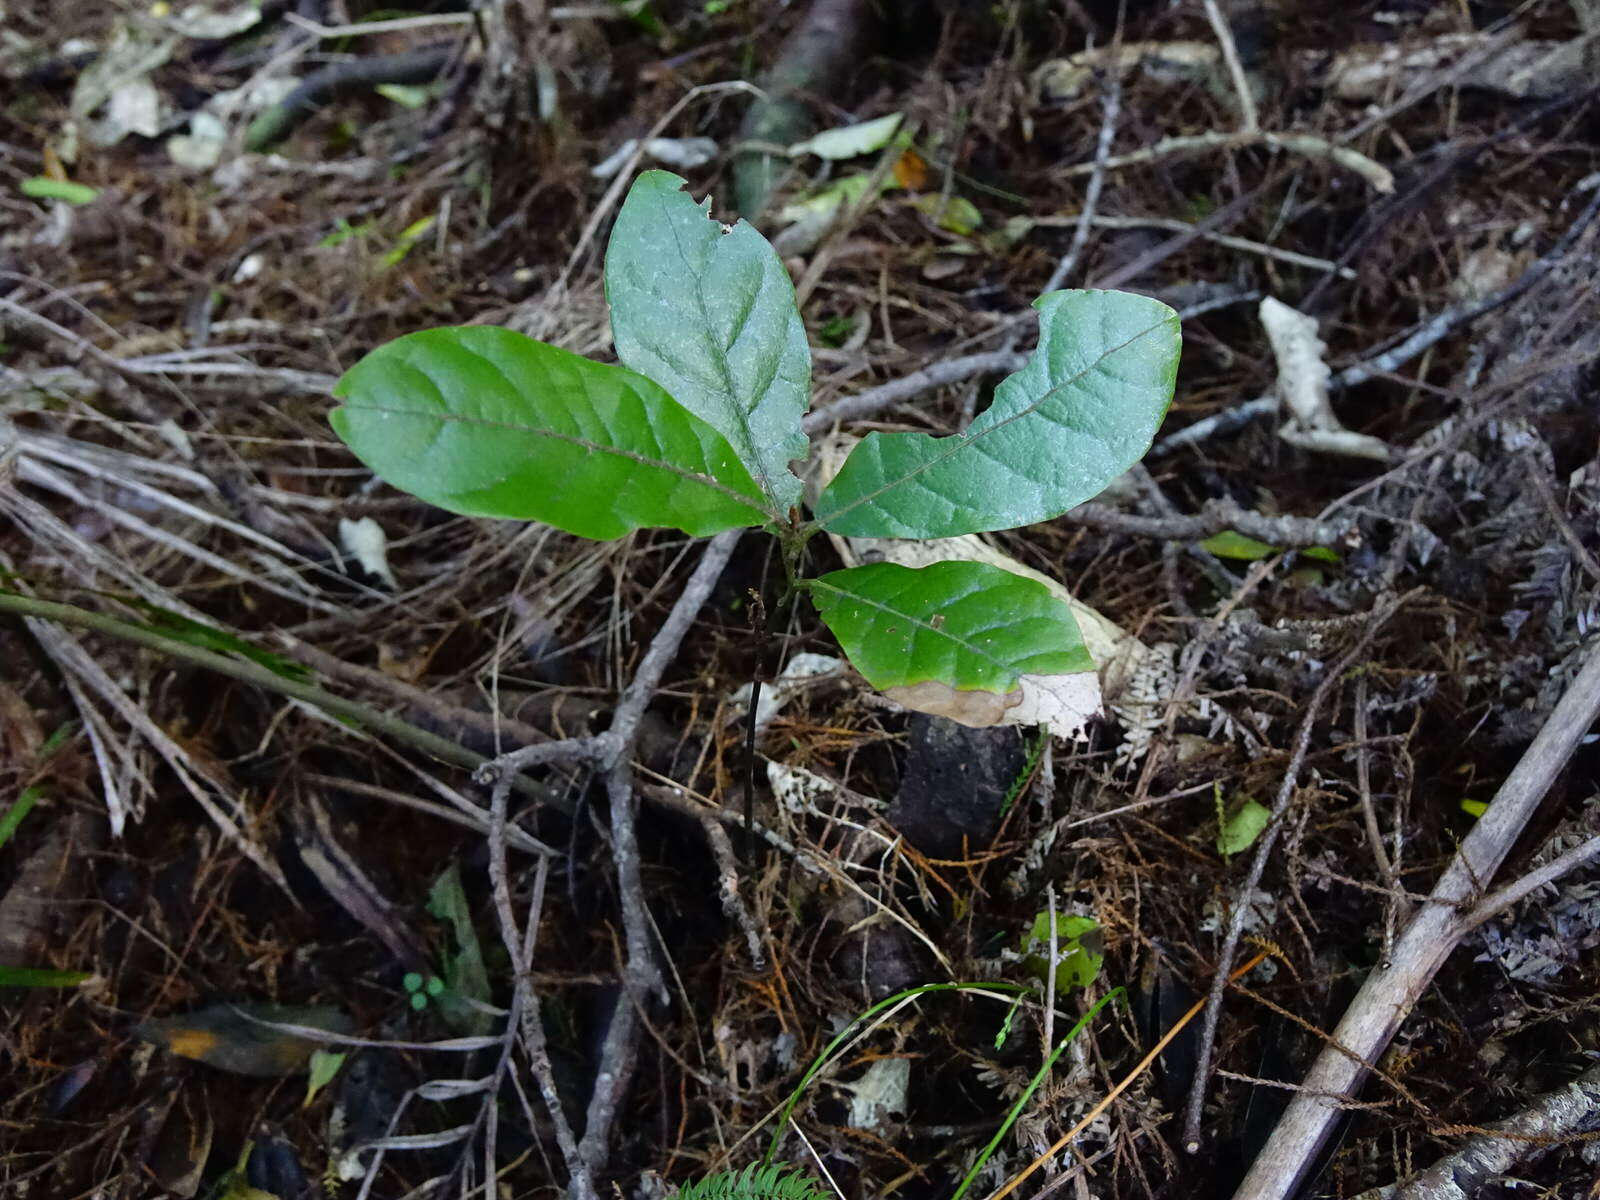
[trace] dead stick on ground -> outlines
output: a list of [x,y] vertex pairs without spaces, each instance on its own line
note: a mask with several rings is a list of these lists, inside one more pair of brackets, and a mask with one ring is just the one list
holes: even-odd
[[1240,107],[1243,132],[1253,132],[1259,129],[1259,119],[1254,96],[1244,69],[1228,22],[1215,0],[1203,0],[1206,14],[1216,36]]
[[1532,1104],[1483,1133],[1473,1137],[1453,1153],[1405,1181],[1363,1192],[1354,1200],[1463,1200],[1478,1193],[1496,1176],[1503,1175],[1529,1155],[1577,1135],[1593,1132],[1600,1124],[1600,1066],[1595,1066],[1576,1079],[1537,1098]]
[[638,1033],[637,1009],[661,983],[652,955],[634,819],[636,805],[631,776],[631,757],[644,711],[658,690],[665,671],[728,563],[742,531],[734,530],[713,537],[669,615],[651,643],[617,709],[607,735],[612,741],[605,765],[613,853],[617,867],[620,902],[628,952],[622,993],[618,998],[598,1066],[579,1153],[591,1171],[601,1169],[607,1156],[612,1125],[632,1072],[631,1060]]
[[1492,878],[1556,777],[1600,713],[1600,652],[1591,647],[1585,664],[1541,730],[1465,839],[1428,899],[1409,922],[1396,945],[1389,967],[1371,973],[1304,1081],[1238,1190],[1233,1200],[1282,1200],[1293,1193],[1305,1176],[1338,1115],[1338,1102],[1351,1096],[1469,926],[1472,907],[1483,885]]

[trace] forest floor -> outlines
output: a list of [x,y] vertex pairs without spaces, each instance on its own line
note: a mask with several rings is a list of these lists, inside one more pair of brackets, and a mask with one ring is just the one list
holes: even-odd
[[[1600,611],[1600,19],[1594,0],[1172,3],[904,2],[703,0],[391,9],[350,0],[152,5],[0,1],[0,984],[0,1024],[0,1192],[9,1197],[652,1196],[768,1153],[857,1198],[971,1196],[1359,1196],[1465,1149],[1460,1196],[1599,1196],[1600,910],[1600,795],[1585,658]],[[1029,304],[1050,286],[1136,290],[1180,310],[1184,344],[1175,402],[1143,467],[1065,518],[986,538],[992,549],[1059,582],[1115,629],[1099,675],[1106,706],[1075,738],[912,715],[868,688],[803,604],[755,634],[752,597],[777,614],[782,565],[755,531],[720,549],[659,529],[596,544],[541,526],[453,517],[376,481],[329,430],[333,381],[375,345],[433,325],[501,324],[591,357],[613,358],[601,270],[607,232],[629,178],[659,165],[772,238],[800,288],[817,408],[858,399],[815,436],[962,429],[1035,336]],[[1349,1062],[1329,1036],[1369,975],[1414,978],[1414,1012],[1370,1043],[1377,1069],[1334,1100],[1328,1136],[1272,1139],[1317,1060]],[[547,764],[498,797],[470,768],[502,749],[607,730],[623,694],[647,702],[619,773]],[[816,153],[771,150],[895,112],[907,137]],[[805,656],[762,725],[749,761],[740,688]],[[1303,315],[1297,368],[1267,334],[1283,306]],[[1482,899],[1552,862],[1551,880],[1484,909]],[[775,1112],[847,1030],[790,1115]],[[1568,738],[1528,747],[1561,704]],[[817,540],[819,569],[861,549]],[[1484,1129],[1521,1112],[1531,1122],[1509,1140]],[[1259,1155],[1278,1182],[1240,1182]],[[1437,880],[1471,884],[1430,906]]]

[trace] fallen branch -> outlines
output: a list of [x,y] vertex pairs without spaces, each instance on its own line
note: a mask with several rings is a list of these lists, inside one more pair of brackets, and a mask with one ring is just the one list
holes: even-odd
[[1556,776],[1600,714],[1600,653],[1591,648],[1586,662],[1539,733],[1464,840],[1430,896],[1408,923],[1387,963],[1370,974],[1324,1048],[1237,1191],[1233,1200],[1283,1200],[1296,1191],[1329,1133],[1339,1111],[1339,1103],[1353,1095],[1430,982],[1470,926],[1475,901],[1503,861]]
[[1325,521],[1287,515],[1270,516],[1245,509],[1230,498],[1218,498],[1207,502],[1200,513],[1195,515],[1147,516],[1126,513],[1106,505],[1089,502],[1068,511],[1063,518],[1074,523],[1113,532],[1178,541],[1196,541],[1230,529],[1274,546],[1295,547],[1337,545],[1351,529],[1353,522]]
[[[1388,194],[1394,190],[1394,178],[1387,169],[1367,156],[1314,135],[1276,132],[1255,129],[1227,133],[1216,131],[1195,135],[1169,137],[1151,146],[1105,160],[1103,169],[1110,170],[1153,163],[1166,158],[1187,156],[1218,149],[1241,149],[1259,145],[1325,161],[1361,176],[1378,192]],[[1080,163],[1063,169],[1059,175],[1066,177],[1088,174],[1096,168],[1096,163]]]
[[[1454,332],[1523,295],[1571,253],[1578,240],[1600,212],[1600,187],[1597,191],[1549,251],[1531,264],[1516,280],[1479,301],[1451,306],[1414,327],[1409,333],[1387,349],[1372,354],[1334,373],[1327,383],[1330,394],[1394,372]],[[1229,433],[1280,409],[1280,400],[1275,394],[1257,398],[1201,420],[1163,439],[1153,446],[1146,458],[1156,459],[1221,434]]]
[[1496,1176],[1505,1174],[1521,1160],[1554,1143],[1600,1129],[1600,1064],[1573,1080],[1541,1096],[1522,1111],[1475,1136],[1456,1151],[1403,1182],[1371,1189],[1358,1195],[1354,1200],[1470,1200]]
[[453,46],[441,46],[411,52],[354,59],[330,65],[312,73],[282,100],[253,120],[245,136],[245,149],[252,152],[264,151],[288,137],[294,129],[322,106],[340,94],[363,90],[382,84],[418,85],[432,82],[447,66],[457,49]]

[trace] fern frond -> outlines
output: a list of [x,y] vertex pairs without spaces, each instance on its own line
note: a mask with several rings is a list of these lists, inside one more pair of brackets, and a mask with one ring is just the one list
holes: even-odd
[[718,1172],[702,1179],[681,1184],[674,1196],[674,1200],[831,1200],[830,1195],[804,1169],[785,1163],[774,1163],[767,1166],[754,1162],[743,1170]]

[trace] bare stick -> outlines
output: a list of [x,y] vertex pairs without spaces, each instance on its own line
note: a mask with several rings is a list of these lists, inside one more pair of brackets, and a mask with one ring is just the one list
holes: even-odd
[[[1600,188],[1547,253],[1532,263],[1516,280],[1480,301],[1451,306],[1419,324],[1404,338],[1384,351],[1373,354],[1334,373],[1329,382],[1329,392],[1337,392],[1396,371],[1452,333],[1523,295],[1565,258],[1600,211]],[[1256,398],[1197,422],[1159,441],[1149,452],[1148,458],[1164,457],[1173,451],[1240,428],[1256,419],[1279,410],[1277,395]]]
[[[717,818],[722,815],[718,810],[697,805],[683,796],[679,790],[668,786],[653,785],[645,788],[644,793],[652,802],[693,820],[702,830],[719,868],[719,890],[725,912],[743,931],[754,968],[759,971],[767,969],[764,948],[766,937],[764,926],[755,919],[738,890],[737,858],[731,840]],[[726,819],[735,820],[740,818],[730,814]]]
[[877,413],[896,403],[917,397],[934,388],[964,381],[979,375],[1015,372],[1026,363],[1028,355],[1018,351],[998,350],[943,361],[914,372],[902,378],[835,401],[812,411],[803,419],[803,430],[812,435],[824,432],[834,425]]
[[1585,664],[1545,724],[1466,837],[1428,899],[1408,923],[1396,945],[1388,969],[1372,971],[1295,1096],[1238,1190],[1233,1200],[1283,1200],[1297,1189],[1337,1118],[1339,1101],[1352,1095],[1466,930],[1462,906],[1472,906],[1482,884],[1492,878],[1554,779],[1600,713],[1600,654],[1591,649]]
[[1098,139],[1093,171],[1086,189],[1084,203],[1068,252],[1061,258],[1042,291],[1047,294],[1060,288],[1075,268],[1090,231],[1103,187],[1106,171],[1105,166],[1109,158],[1121,105],[1121,72],[1113,72],[1111,85],[1106,94],[1103,117]]
[[[1240,149],[1261,145],[1325,161],[1361,176],[1378,192],[1388,194],[1394,190],[1393,176],[1387,169],[1367,156],[1314,135],[1257,130],[1228,133],[1215,131],[1194,135],[1168,137],[1150,147],[1106,159],[1103,170],[1115,170],[1130,166],[1145,165],[1170,157],[1191,155],[1219,149]],[[1091,173],[1098,164],[1077,164],[1058,171],[1058,176],[1069,177]]]
[[1360,1194],[1354,1200],[1460,1200],[1478,1194],[1494,1177],[1505,1174],[1529,1154],[1578,1134],[1592,1132],[1600,1123],[1600,1064],[1573,1080],[1537,1098],[1530,1106],[1473,1138],[1451,1154],[1402,1183],[1376,1188]]
[[713,538],[646,653],[613,716],[603,757],[612,839],[627,950],[624,986],[616,1003],[598,1067],[579,1154],[592,1172],[602,1168],[618,1107],[631,1077],[633,1056],[639,1033],[638,1009],[661,984],[649,942],[650,923],[644,896],[635,824],[635,804],[630,761],[643,713],[660,686],[661,679],[730,559],[742,531],[732,530]]
[[1353,526],[1353,522],[1321,521],[1287,515],[1269,516],[1244,509],[1229,497],[1208,501],[1197,515],[1147,516],[1125,513],[1109,506],[1090,502],[1069,510],[1063,517],[1075,523],[1113,532],[1179,541],[1201,540],[1228,528],[1276,546],[1294,547],[1338,544]]
[[[260,665],[173,640],[159,632],[84,609],[12,594],[0,594],[0,612],[12,612],[106,633],[176,659],[183,660],[233,678],[308,703],[324,711],[409,744],[440,759],[475,769],[489,761],[456,743],[426,731],[400,719],[295,679],[288,678]],[[537,800],[568,812],[572,805],[542,785],[520,778],[513,786]]]
[[1554,882],[1569,872],[1600,854],[1600,835],[1589,839],[1540,867],[1533,870],[1489,895],[1462,919],[1462,933],[1467,932],[1492,919],[1508,909],[1539,888]]
[[1259,119],[1254,96],[1245,73],[1230,27],[1216,0],[1203,0],[1206,14],[1220,45],[1221,50],[1240,108],[1243,132],[1253,132],[1259,129]]

